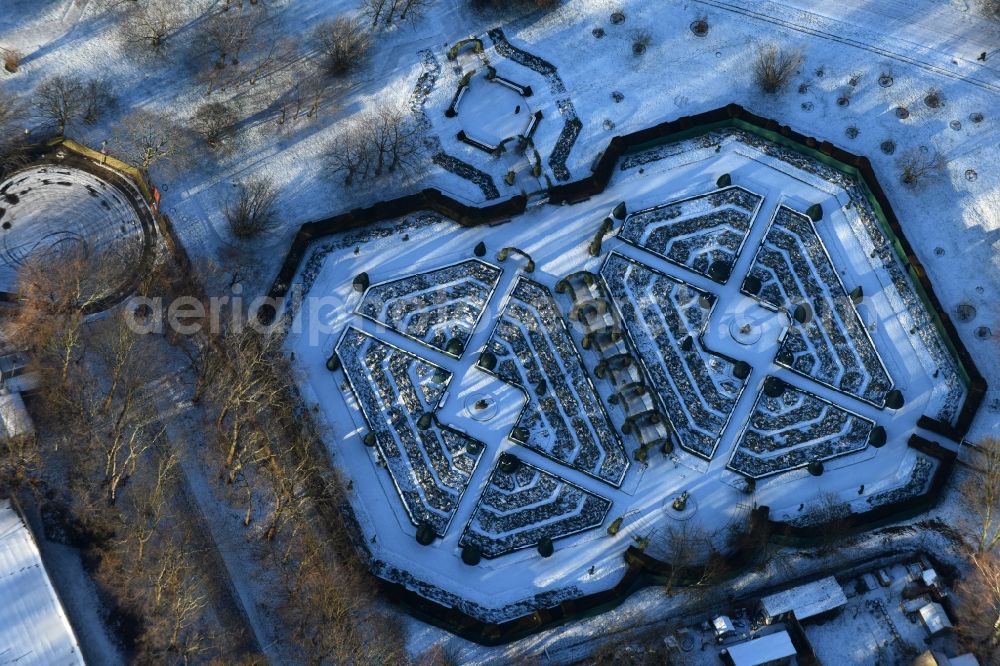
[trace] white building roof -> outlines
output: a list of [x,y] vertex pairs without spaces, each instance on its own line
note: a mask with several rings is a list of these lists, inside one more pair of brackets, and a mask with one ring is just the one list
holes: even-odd
[[937,584],[938,576],[936,571],[932,568],[922,571],[922,579],[925,585],[929,586],[933,586]]
[[930,635],[935,635],[945,629],[953,627],[946,613],[941,605],[935,602],[932,602],[920,608],[919,613]]
[[5,437],[15,437],[34,434],[35,430],[20,393],[2,392],[0,396],[0,429]]
[[760,602],[767,618],[773,618],[793,610],[796,618],[800,621],[840,607],[846,604],[847,600],[842,588],[833,576],[786,590],[763,598]]
[[727,647],[726,650],[734,666],[757,666],[778,660],[795,656],[796,651],[786,630]]
[[735,633],[736,629],[730,618],[726,615],[717,616],[713,621],[713,626],[717,636],[724,636],[731,633]]
[[37,665],[71,666],[84,664],[78,642],[43,565],[40,553],[30,531],[8,500],[0,500],[0,601],[0,663],[22,666]]

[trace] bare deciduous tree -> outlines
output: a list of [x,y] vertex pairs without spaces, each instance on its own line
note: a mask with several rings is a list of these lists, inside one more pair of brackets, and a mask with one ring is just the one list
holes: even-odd
[[126,45],[156,52],[161,52],[168,38],[182,26],[185,20],[184,4],[173,0],[135,0],[134,2],[122,3],[127,7],[119,25],[121,39]]
[[112,276],[118,275],[120,270],[119,256],[116,252],[94,253],[83,243],[62,247],[58,253],[37,252],[29,256],[18,271],[18,294],[21,302],[6,332],[9,341],[17,347],[29,351],[39,362],[56,371],[56,382],[64,381],[69,373],[70,366],[77,358],[85,315],[105,295]]
[[723,559],[716,546],[717,536],[705,529],[685,522],[678,526],[670,526],[664,533],[660,541],[660,558],[670,564],[670,569],[662,584],[669,595],[679,585],[697,588],[711,583],[721,571]]
[[297,628],[292,638],[308,662],[342,664],[395,664],[408,662],[399,625],[373,605],[372,589],[365,570],[355,562],[345,562],[333,553],[338,552],[312,534],[303,534],[294,546],[294,552],[285,562],[285,593],[282,611],[288,625]]
[[402,103],[390,104],[364,112],[347,124],[334,138],[326,153],[328,163],[332,172],[342,174],[346,185],[351,186],[357,178],[378,177],[411,167],[419,150],[418,131],[407,108]]
[[44,80],[34,91],[34,105],[36,114],[44,123],[53,127],[60,135],[64,134],[67,127],[82,116],[87,104],[87,92],[85,86],[80,80],[73,77],[57,75]]
[[979,454],[971,461],[972,469],[961,485],[960,492],[969,509],[976,518],[976,522],[973,526],[978,552],[995,549],[1000,543],[1000,437],[985,437],[978,445]]
[[215,53],[214,68],[223,69],[230,63],[234,66],[239,65],[242,51],[254,42],[261,13],[239,9],[233,11],[225,10],[210,15],[203,23],[201,39],[211,52]]
[[377,28],[381,25],[387,27],[409,20],[413,22],[417,21],[430,4],[430,0],[362,0],[361,10],[370,21],[373,28]]
[[343,75],[358,67],[364,59],[371,44],[370,34],[355,19],[344,16],[321,23],[314,32],[314,38],[320,52],[325,59],[326,69],[332,74],[338,76]]
[[6,436],[0,439],[0,492],[6,496],[25,486],[29,486],[35,482],[35,476],[42,467],[42,457],[36,434],[20,434],[12,437]]
[[262,177],[239,183],[235,197],[225,204],[224,213],[233,234],[239,238],[250,238],[259,236],[272,230],[277,226],[276,205],[279,193],[271,177]]
[[904,184],[913,187],[930,177],[938,175],[944,171],[947,161],[943,154],[936,149],[932,149],[925,146],[921,146],[909,150],[901,156],[898,162],[901,174],[901,179]]
[[954,607],[958,617],[957,632],[964,646],[982,659],[982,663],[995,664],[1000,656],[1000,559],[995,551],[991,550],[973,554],[971,558],[972,571],[958,581],[955,588],[956,602]]
[[0,88],[0,177],[8,171],[25,163],[26,157],[24,150],[24,146],[26,135],[22,123],[28,115],[27,107],[19,96]]
[[233,129],[236,122],[236,109],[230,104],[223,102],[209,102],[198,107],[192,119],[194,129],[200,135],[207,145],[213,148],[218,147]]
[[11,132],[20,133],[18,125],[25,118],[26,114],[25,106],[21,98],[10,91],[0,87],[0,136],[6,135]]
[[84,84],[82,120],[88,124],[95,124],[105,112],[115,104],[115,99],[110,82],[105,79],[89,79]]
[[767,45],[758,48],[753,64],[753,75],[755,83],[765,93],[774,94],[779,92],[786,86],[790,79],[802,62],[802,54],[800,50],[786,50],[774,45]]
[[155,164],[169,162],[182,162],[190,145],[190,140],[187,132],[170,118],[162,114],[141,110],[130,114],[123,119],[116,135],[117,148],[125,159],[146,170]]

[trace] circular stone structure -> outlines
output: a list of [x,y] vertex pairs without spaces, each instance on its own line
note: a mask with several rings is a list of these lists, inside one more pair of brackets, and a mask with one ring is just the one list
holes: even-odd
[[756,325],[747,317],[738,316],[731,321],[729,327],[730,334],[735,341],[743,345],[749,346],[758,342],[762,336],[760,327]]
[[492,397],[486,394],[480,393],[470,395],[465,402],[466,409],[470,417],[478,421],[485,422],[490,420],[495,417],[498,412],[499,407],[497,401]]
[[91,310],[96,311],[113,305],[130,292],[132,279],[151,254],[154,231],[152,214],[138,190],[122,175],[94,164],[76,165],[85,160],[73,160],[73,165],[52,163],[37,164],[15,172],[0,183],[0,292],[9,299],[17,292],[18,270],[29,261],[56,261],[71,254],[80,253],[87,257],[99,257],[101,267],[109,271],[102,279]]
[[674,502],[682,496],[679,494],[669,497],[663,504],[663,511],[669,518],[679,521],[686,521],[692,518],[697,511],[697,502],[689,495],[684,500],[684,507],[681,511],[674,507]]

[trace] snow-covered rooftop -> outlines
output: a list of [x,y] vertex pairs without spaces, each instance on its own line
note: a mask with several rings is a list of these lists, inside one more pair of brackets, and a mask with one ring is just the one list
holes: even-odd
[[803,620],[840,607],[846,604],[847,600],[842,588],[835,578],[831,576],[803,585],[785,590],[781,592],[762,598],[761,605],[768,619],[775,618],[788,612],[793,612],[798,620]]
[[930,635],[935,635],[946,629],[951,628],[952,625],[943,607],[939,603],[931,602],[919,609],[919,613]]
[[0,606],[0,661],[5,664],[58,666],[66,666],[84,663],[76,637],[46,572],[38,549],[31,532],[9,501],[0,499],[0,598],[3,602]]
[[796,652],[789,635],[786,631],[781,631],[728,647],[725,652],[729,657],[733,666],[758,666],[795,656]]
[[10,438],[25,435],[30,435],[34,433],[34,426],[19,392],[1,392],[0,397],[0,430],[3,436]]

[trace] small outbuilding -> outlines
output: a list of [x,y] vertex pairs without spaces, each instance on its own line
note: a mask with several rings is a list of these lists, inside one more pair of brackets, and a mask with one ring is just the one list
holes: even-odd
[[4,388],[0,388],[0,436],[9,439],[19,437],[31,436],[35,434],[35,429],[31,418],[20,393],[16,392],[11,392]]
[[977,658],[970,653],[954,657],[948,657],[938,651],[927,650],[921,654],[913,661],[912,666],[980,666]]
[[720,641],[728,637],[736,634],[736,628],[729,616],[725,615],[721,615],[713,619],[712,624],[717,642]]
[[786,630],[753,639],[749,641],[730,646],[722,650],[720,656],[723,662],[732,666],[783,666],[791,663],[797,653]]
[[0,662],[24,664],[59,664],[63,666],[84,665],[79,644],[45,568],[32,532],[9,500],[0,500],[0,595],[3,620],[0,624]]
[[931,602],[920,608],[918,612],[930,636],[935,636],[943,632],[952,628],[952,624],[941,604],[935,602]]
[[847,604],[847,598],[835,577],[832,576],[782,591],[761,599],[761,607],[766,623],[770,624],[785,618],[790,614],[800,621],[833,613]]

